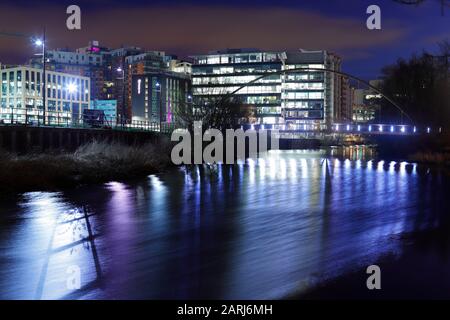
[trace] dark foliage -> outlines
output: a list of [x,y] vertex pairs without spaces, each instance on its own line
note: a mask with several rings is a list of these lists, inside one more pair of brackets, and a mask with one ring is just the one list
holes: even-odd
[[[441,43],[439,53],[433,55],[424,51],[421,55],[414,55],[409,60],[399,59],[395,64],[388,66],[383,69],[383,92],[395,100],[413,120],[415,124],[421,125],[446,126],[450,126],[450,98],[449,65],[450,43],[446,41]],[[393,121],[399,117],[397,111],[387,105],[389,102],[383,102],[382,110],[382,116],[384,121],[388,120]]]

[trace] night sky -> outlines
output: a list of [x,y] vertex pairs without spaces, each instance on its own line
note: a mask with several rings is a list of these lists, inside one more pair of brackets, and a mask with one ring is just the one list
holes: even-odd
[[[326,49],[340,54],[344,60],[344,70],[358,76],[368,79],[377,77],[382,66],[393,62],[400,57],[408,57],[415,52],[419,53],[424,49],[431,51],[437,50],[436,42],[450,38],[450,6],[445,9],[442,17],[439,0],[427,0],[419,6],[402,5],[390,0],[334,0],[276,0],[255,1],[251,0],[205,1],[172,1],[104,0],[96,1],[2,0],[0,4],[0,32],[39,34],[45,24],[47,29],[49,48],[75,48],[87,45],[88,40],[99,40],[103,46],[118,47],[122,45],[133,45],[152,50],[162,50],[181,57],[217,49],[246,47],[271,50],[286,49]],[[27,38],[0,36],[0,63],[24,63],[36,50]],[[366,29],[366,7],[371,4],[378,4],[382,11],[382,30],[370,31]],[[67,16],[66,7],[71,4],[80,5],[82,12],[82,29],[78,31],[68,31],[65,24]]]

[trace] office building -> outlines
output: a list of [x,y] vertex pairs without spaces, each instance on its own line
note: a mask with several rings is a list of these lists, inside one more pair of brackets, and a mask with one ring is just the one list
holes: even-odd
[[[111,74],[112,70],[109,53],[107,48],[100,47],[98,41],[91,41],[87,47],[81,48],[74,51],[66,49],[48,50],[46,54],[47,62],[47,70],[79,76],[89,77],[91,80],[91,86],[90,90],[92,98],[102,100],[115,98],[112,93],[113,82]],[[41,58],[34,58],[30,61],[30,65],[37,68],[42,68],[42,63]]]
[[187,61],[179,60],[175,57],[169,61],[169,70],[173,72],[187,74],[187,75],[191,75],[192,73],[192,63],[191,63]]
[[100,110],[104,112],[105,118],[108,124],[113,125],[117,124],[118,123],[117,114],[117,101],[115,100],[92,100],[91,103],[91,109],[96,110]]
[[[133,92],[133,80],[135,76],[146,76],[147,81],[158,78],[163,94],[167,94],[167,99],[161,99],[165,102],[171,100],[170,104],[177,104],[172,99],[171,95],[190,90],[190,80],[191,66],[189,62],[180,60],[175,56],[167,55],[161,51],[145,51],[137,47],[125,47],[114,49],[103,47],[96,41],[91,41],[88,46],[71,51],[67,49],[47,50],[47,70],[88,77],[92,80],[90,91],[92,100],[105,101],[116,100],[116,117],[125,123],[129,123],[134,119],[144,119],[158,121],[161,116],[154,109],[147,117],[143,111],[146,107],[143,105],[138,107],[138,102],[134,103],[131,98],[137,98]],[[41,59],[31,59],[31,65],[42,69]],[[169,110],[173,106],[166,104],[161,110]]]
[[174,119],[175,110],[182,105],[187,103],[190,95],[191,87],[190,71],[189,64],[184,64],[175,57],[168,55],[160,51],[149,51],[144,53],[126,57],[125,89],[127,93],[127,99],[126,104],[127,108],[128,118],[137,121],[163,122],[172,123]]
[[[25,66],[20,66],[12,68],[0,69],[0,76],[1,81],[0,92],[0,118],[4,123],[43,124],[45,116],[45,123],[53,125],[57,124],[61,125],[68,124],[76,125],[81,118],[83,109],[89,108],[90,96],[90,79],[86,77],[51,71],[46,71],[46,90],[43,90],[43,70]],[[46,94],[46,106],[44,111],[43,102],[43,94]]]
[[[339,57],[326,51],[310,51],[302,50],[291,52],[269,51],[262,51],[255,49],[229,49],[221,51],[217,51],[204,55],[193,56],[192,75],[193,93],[196,103],[201,104],[203,100],[222,95],[238,90],[235,94],[243,105],[250,105],[256,107],[256,124],[268,124],[274,127],[287,128],[296,128],[300,125],[306,125],[316,129],[325,128],[336,118],[340,116],[342,99],[341,80],[340,75],[320,70],[327,69],[340,71],[341,61]],[[298,71],[282,74],[282,70],[291,70],[299,68],[313,68],[309,71]],[[269,75],[257,80],[268,73]],[[256,82],[248,84],[251,80]]]
[[[357,88],[352,88],[352,118],[354,122],[358,122],[362,123],[373,122],[380,116],[381,104],[382,95],[377,92],[370,87],[365,89]],[[368,83],[376,88],[381,88],[382,84],[382,80],[370,80]]]
[[178,108],[185,107],[189,105],[191,101],[191,87],[190,78],[186,75],[180,73],[158,71],[156,72],[147,72],[144,74],[136,74],[132,76],[131,97],[132,105],[131,112],[133,121],[159,122],[170,123],[174,122]]
[[114,49],[110,51],[111,60],[112,76],[112,80],[114,84],[114,90],[112,98],[117,101],[117,114],[118,118],[123,119],[130,119],[131,111],[126,104],[127,100],[127,91],[126,70],[127,70],[126,57],[131,56],[137,55],[143,53],[143,49],[136,47],[121,47],[123,48]]

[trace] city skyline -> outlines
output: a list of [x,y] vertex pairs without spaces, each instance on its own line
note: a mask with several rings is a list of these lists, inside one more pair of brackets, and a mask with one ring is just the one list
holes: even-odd
[[[395,62],[400,57],[407,58],[414,53],[419,53],[423,50],[434,52],[438,42],[448,39],[450,23],[447,15],[442,16],[437,1],[427,1],[418,6],[408,6],[389,0],[377,2],[381,9],[382,30],[368,30],[365,25],[367,17],[366,10],[371,1],[352,1],[346,6],[342,6],[342,1],[328,2],[322,1],[294,3],[289,1],[264,1],[256,6],[255,1],[236,2],[206,1],[173,1],[169,4],[158,1],[127,1],[127,11],[121,11],[124,5],[121,1],[78,2],[82,12],[82,28],[78,31],[69,31],[65,26],[67,1],[61,1],[57,4],[47,1],[32,2],[21,0],[11,4],[0,4],[1,32],[7,32],[40,35],[44,23],[47,29],[49,49],[65,48],[74,49],[82,46],[90,40],[97,40],[106,47],[137,46],[150,50],[162,50],[169,54],[175,54],[182,58],[219,49],[232,48],[257,48],[263,50],[328,50],[343,57],[343,70],[367,80],[379,77],[382,67]],[[3,36],[0,45],[0,63],[22,64],[32,56],[35,50],[30,43],[21,38]],[[108,22],[98,24],[99,20]],[[227,24],[231,19],[233,24]]]

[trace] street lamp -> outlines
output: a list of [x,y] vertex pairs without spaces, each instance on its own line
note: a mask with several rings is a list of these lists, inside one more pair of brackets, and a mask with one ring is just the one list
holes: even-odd
[[121,114],[121,120],[122,128],[124,125],[125,107],[125,72],[123,68],[119,66],[116,70],[117,72],[121,73],[122,77],[123,78],[119,78],[122,80],[122,97]]
[[42,57],[43,71],[42,75],[43,75],[42,79],[42,83],[43,111],[43,125],[46,125],[46,96],[47,92],[46,83],[46,47],[45,43],[46,39],[46,34],[45,29],[44,27],[43,38],[41,39],[39,38],[34,40],[34,42],[35,46],[43,48],[42,49]]
[[35,45],[39,47],[43,45],[43,41],[40,39],[36,39],[35,41]]
[[71,95],[77,91],[77,85],[73,83],[69,83],[67,86],[67,88],[66,88],[69,93],[70,95],[71,93]]

